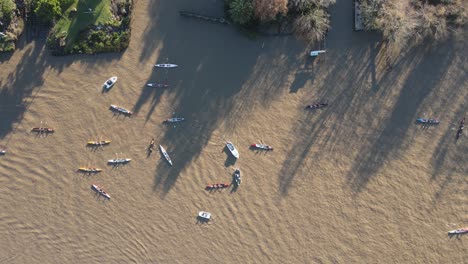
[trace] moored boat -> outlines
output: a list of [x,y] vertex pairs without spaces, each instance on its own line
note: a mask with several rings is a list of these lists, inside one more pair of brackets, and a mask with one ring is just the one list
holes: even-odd
[[158,146],[160,147],[160,150],[167,162],[172,166],[173,164],[171,159],[167,152],[162,145]]
[[454,235],[467,234],[468,232],[468,228],[460,228],[462,229],[453,230],[448,232],[449,235]]
[[119,77],[114,76],[110,78],[103,84],[103,88],[107,90],[111,88],[116,82],[118,78]]
[[273,150],[273,147],[269,146],[270,145],[260,144],[251,144],[251,147],[256,149],[265,150],[270,151],[268,150]]
[[234,173],[234,182],[238,187],[241,183],[241,173],[239,169],[236,169]]
[[174,64],[155,64],[155,67],[162,68],[174,68],[179,66],[175,64]]
[[113,111],[116,111],[123,114],[128,115],[132,115],[133,113],[133,112],[122,107],[115,105],[110,105],[110,109]]
[[107,193],[100,187],[94,184],[93,184],[91,188],[98,193],[98,194],[103,196],[108,199],[111,199],[111,196]]
[[4,150],[0,150],[0,155],[5,155],[6,153],[6,151]]
[[157,88],[168,88],[169,86],[168,84],[156,83],[148,83],[147,86]]
[[237,149],[235,147],[232,142],[228,141],[227,143],[226,141],[226,146],[229,150],[230,152],[236,159],[239,158],[239,153]]

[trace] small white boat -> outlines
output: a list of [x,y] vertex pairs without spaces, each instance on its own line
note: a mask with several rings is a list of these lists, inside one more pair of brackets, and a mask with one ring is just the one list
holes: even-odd
[[109,165],[110,164],[123,164],[127,163],[131,161],[131,159],[127,158],[122,158],[120,159],[116,158],[118,159],[114,159],[108,160]]
[[448,232],[449,235],[454,235],[467,234],[468,232],[468,228],[460,228],[462,229],[453,230]]
[[273,150],[273,147],[270,146],[265,144],[261,144],[255,143],[256,144],[251,144],[251,148],[259,149],[261,150],[265,150],[270,151],[268,150]]
[[103,84],[103,87],[107,90],[111,88],[116,82],[118,78],[119,77],[114,76],[110,78]]
[[175,118],[170,118],[165,120],[164,122],[167,123],[172,123],[181,122],[185,120],[184,118],[178,117],[173,117]]
[[156,83],[148,83],[147,86],[157,88],[168,88],[169,86],[168,84]]
[[211,213],[203,211],[200,211],[198,214],[198,216],[202,219],[206,220],[210,220],[211,218]]
[[0,155],[5,155],[6,153],[6,151],[4,150],[0,150]]
[[132,112],[131,111],[119,106],[115,105],[110,105],[110,109],[113,111],[116,111],[125,115],[131,115],[134,113]]
[[100,195],[104,196],[106,198],[111,199],[111,196],[107,193],[101,188],[98,186],[93,184],[92,187],[92,189],[98,193]]
[[318,50],[314,51],[311,51],[310,54],[311,57],[315,57],[321,54],[326,52],[326,50]]
[[175,64],[174,64],[156,64],[155,67],[162,68],[174,68],[179,66]]
[[167,161],[171,166],[173,165],[172,161],[170,157],[162,145],[159,146],[161,151],[163,155]]
[[239,158],[239,153],[235,147],[232,142],[228,141],[227,143],[226,141],[226,145],[228,149],[229,149],[231,153],[235,158]]

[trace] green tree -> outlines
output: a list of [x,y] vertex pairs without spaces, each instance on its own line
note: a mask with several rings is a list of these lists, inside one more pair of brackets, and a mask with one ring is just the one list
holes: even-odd
[[229,2],[229,12],[233,21],[238,24],[240,25],[244,25],[252,21],[254,16],[254,8],[253,4],[251,0],[233,0]]
[[16,8],[16,6],[13,0],[0,0],[0,20],[1,20],[8,23],[12,18],[13,16],[13,12]]
[[50,22],[61,15],[61,8],[59,0],[38,0],[36,3],[36,8],[35,6],[34,12],[45,22]]

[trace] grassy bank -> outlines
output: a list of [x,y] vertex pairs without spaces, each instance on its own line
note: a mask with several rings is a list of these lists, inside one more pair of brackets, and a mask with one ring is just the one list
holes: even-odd
[[129,45],[130,33],[130,16],[132,4],[132,0],[73,0],[69,6],[64,10],[60,19],[56,22],[50,35],[48,41],[49,46],[55,55],[61,55],[77,53],[85,53],[90,54],[102,52],[116,52],[124,50]]

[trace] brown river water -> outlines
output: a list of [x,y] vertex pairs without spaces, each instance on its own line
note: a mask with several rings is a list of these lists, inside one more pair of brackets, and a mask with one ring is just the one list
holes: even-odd
[[[124,53],[58,57],[49,55],[42,40],[22,40],[14,54],[0,56],[0,148],[9,152],[0,158],[0,263],[465,263],[467,258],[468,237],[449,238],[446,231],[468,226],[467,165],[468,139],[466,135],[455,141],[456,127],[467,111],[468,85],[467,40],[465,31],[441,43],[429,43],[406,49],[390,69],[384,58],[384,45],[375,34],[353,31],[352,2],[341,1],[331,8],[332,25],[326,45],[327,52],[314,60],[306,55],[312,49],[325,47],[307,46],[291,37],[260,37],[250,40],[231,27],[179,17],[178,10],[190,10],[218,16],[222,15],[221,0],[179,0],[163,1],[137,0],[130,46]],[[230,182],[235,167],[242,170],[242,185],[236,190],[204,191],[205,184]],[[146,150],[151,138],[166,148],[175,166],[169,167],[157,149],[148,158]],[[417,117],[439,118],[440,126],[424,128],[414,123]],[[136,113],[131,117],[114,115],[107,107],[115,103]],[[249,150],[249,145],[257,141],[272,145],[275,149],[268,153]],[[42,124],[56,129],[53,135],[39,136],[29,131]],[[111,145],[96,149],[86,148],[86,141],[98,139],[112,140]],[[107,93],[102,93],[101,85],[109,76],[119,76],[118,83]],[[80,166],[95,166],[104,169],[98,175],[84,175],[76,172]],[[228,155],[224,143],[231,140],[241,153],[237,161]],[[113,197],[107,202],[90,189],[91,184],[98,184]],[[130,164],[113,168],[105,162],[116,157],[131,158]],[[305,105],[326,100],[330,105],[323,110],[305,111]],[[161,121],[173,116],[184,116],[186,121],[176,126],[163,125]],[[198,223],[196,216],[200,210],[211,212],[214,219],[208,223]],[[178,68],[167,71],[154,68],[153,63],[179,63]],[[146,82],[168,82],[170,89],[145,87]]]

